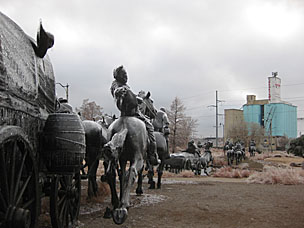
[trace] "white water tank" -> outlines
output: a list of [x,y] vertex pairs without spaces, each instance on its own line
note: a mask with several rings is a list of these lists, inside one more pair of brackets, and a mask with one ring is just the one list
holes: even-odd
[[276,103],[281,102],[281,80],[278,76],[277,78],[278,72],[272,72],[272,77],[268,77],[268,96],[270,103]]

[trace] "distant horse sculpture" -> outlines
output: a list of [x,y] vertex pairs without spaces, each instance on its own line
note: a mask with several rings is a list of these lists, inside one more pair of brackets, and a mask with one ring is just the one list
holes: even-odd
[[234,159],[234,153],[233,149],[231,149],[227,150],[227,154],[226,152],[228,164],[230,167],[233,163]]
[[[165,136],[164,137],[164,132],[154,131],[154,133],[156,141],[157,152],[158,156],[161,161],[161,162],[158,166],[157,171],[158,175],[157,188],[161,188],[161,179],[163,174],[163,170],[165,165],[165,160],[169,158],[168,143]],[[147,95],[141,96],[142,100],[142,102],[138,105],[140,105],[140,109],[144,115],[148,116],[150,119],[159,118],[160,118],[160,115],[157,115],[157,111],[153,104],[153,100],[150,98],[151,94],[152,93],[148,92]],[[150,185],[149,189],[154,189],[155,187],[155,182],[153,179],[154,173],[154,169],[152,165],[148,162],[147,161],[148,171],[148,177],[149,181],[148,182]],[[159,123],[162,121],[156,121]]]
[[223,148],[224,156],[226,156],[226,151],[230,150],[229,149],[229,141],[226,141],[226,142]]
[[[118,100],[120,107],[124,107],[123,114],[109,126],[109,135],[111,140],[104,146],[105,170],[105,178],[109,185],[111,190],[111,198],[112,210],[109,214],[112,216],[113,220],[116,224],[122,224],[127,219],[128,213],[128,209],[130,205],[130,191],[137,175],[140,177],[138,181],[141,186],[141,180],[148,143],[148,137],[145,124],[138,118],[132,115],[137,102],[136,97],[130,90],[126,90]],[[120,187],[120,196],[118,197],[116,186],[116,179],[117,173],[119,177]],[[126,171],[127,164],[129,161],[129,169]]]
[[256,146],[252,144],[252,145],[249,146],[249,151],[250,157],[251,157],[255,156],[256,148]]
[[238,165],[242,160],[246,158],[245,155],[244,147],[243,149],[241,145],[242,144],[237,143],[236,146],[234,146],[231,150],[230,148],[227,152],[227,155],[228,165],[233,165],[234,160],[235,160],[235,164]]
[[210,174],[207,172],[207,168],[208,168],[210,163],[213,164],[213,159],[212,154],[210,148],[211,146],[212,148],[212,143],[210,143],[208,142],[205,147],[205,150],[203,154],[200,158],[200,161],[201,167],[204,171],[205,174],[208,175]]

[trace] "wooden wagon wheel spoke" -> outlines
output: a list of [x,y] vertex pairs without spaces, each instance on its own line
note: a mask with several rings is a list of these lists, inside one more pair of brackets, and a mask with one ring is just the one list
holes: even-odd
[[71,210],[70,205],[68,202],[67,204],[65,216],[65,223],[67,228],[69,225],[69,221],[72,221],[72,217],[73,219],[72,215],[71,217],[69,217]]
[[14,199],[13,200],[14,195],[15,181],[14,183],[15,175],[15,170],[16,158],[17,148],[18,148],[17,144],[17,140],[13,142],[13,147],[12,151],[10,158],[11,156],[11,161],[12,165],[11,163],[10,178],[10,195],[9,202],[12,203]]
[[1,212],[0,221],[0,227],[12,228],[15,227],[28,227],[32,228],[36,227],[39,211],[40,199],[38,193],[38,170],[37,163],[34,156],[33,148],[27,138],[23,131],[20,127],[12,126],[6,126],[0,129],[0,189],[1,187],[0,196],[0,208]]
[[[72,208],[77,209],[77,203],[73,200],[71,200],[70,203],[72,207]],[[76,198],[77,198],[77,197],[76,196]]]
[[[0,212],[0,221],[5,218],[5,213]],[[1,223],[0,222],[0,224],[1,224]]]
[[77,220],[80,204],[80,196],[79,191],[81,191],[80,173],[65,175],[58,176],[52,180],[51,189],[51,193],[50,197],[51,197],[50,203],[52,224],[53,228],[64,228],[68,227],[72,224],[73,225]]
[[24,168],[24,166],[25,160],[28,154],[28,150],[26,150],[22,158],[21,164],[19,168],[19,171],[17,177],[15,188],[14,197],[13,199],[15,200],[17,196],[18,191],[18,187],[20,183],[22,172]]
[[31,178],[32,178],[32,174],[30,174],[27,178],[24,184],[23,185],[23,186],[19,193],[18,197],[16,201],[16,205],[19,205],[20,201],[21,201],[22,197],[23,196],[26,189],[27,188]]
[[64,177],[60,178],[59,182],[60,180],[61,189],[59,190],[65,190],[67,188],[66,185],[65,178],[67,177]]
[[63,205],[61,207],[59,216],[61,219],[64,218],[64,215],[66,207],[66,201],[63,201]]
[[[5,152],[4,145],[1,146],[0,164],[0,170],[1,168],[0,177],[1,175],[0,181],[4,183],[1,184],[1,189],[3,190],[4,194],[4,199],[6,199],[6,201],[9,197],[9,191],[8,187],[7,172],[5,159],[5,155],[4,150]],[[6,206],[8,206],[7,200],[6,202]]]
[[28,201],[24,203],[23,202],[22,208],[29,208],[35,201],[35,199],[31,198],[33,199],[31,199]]
[[5,211],[7,207],[7,203],[4,198],[2,193],[0,190],[0,211]]
[[61,205],[67,201],[65,201],[66,199],[66,195],[64,195],[58,202],[58,206],[63,206]]

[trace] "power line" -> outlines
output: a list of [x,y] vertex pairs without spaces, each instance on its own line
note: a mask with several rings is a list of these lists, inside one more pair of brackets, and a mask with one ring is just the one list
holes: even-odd
[[[262,89],[269,88],[266,86],[262,86],[264,87],[247,88],[238,89],[228,90],[218,90],[219,92],[224,93],[229,92],[242,91],[247,90]],[[208,94],[213,93],[213,91],[210,91],[203,93],[183,98],[180,99],[185,100],[194,98],[199,97],[200,97],[200,96]],[[304,85],[304,83],[294,83],[296,84],[291,84],[281,85],[281,87],[295,86]]]

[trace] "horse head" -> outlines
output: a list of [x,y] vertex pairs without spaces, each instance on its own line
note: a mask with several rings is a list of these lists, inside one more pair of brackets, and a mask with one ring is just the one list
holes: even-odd
[[116,99],[116,104],[118,108],[121,112],[121,116],[134,116],[136,112],[136,110],[138,106],[138,102],[136,96],[128,87],[124,86],[120,87],[120,89],[119,87],[115,93]]
[[150,98],[151,94],[149,91],[146,95],[145,92],[141,91],[138,95],[141,99],[142,97],[142,102],[140,103],[139,104],[140,111],[145,115],[151,118],[152,119],[154,119],[157,113],[157,109],[155,107],[153,103],[153,99]]
[[127,129],[123,129],[123,130],[117,133],[115,133],[110,141],[104,145],[103,150],[104,157],[109,160],[115,159],[116,160],[118,159],[119,155],[119,150],[123,148],[124,142],[126,138],[128,131]]
[[97,123],[98,123],[106,128],[110,128],[108,127],[117,119],[115,115],[111,116],[107,114],[103,116],[102,115],[102,119],[97,121]]

